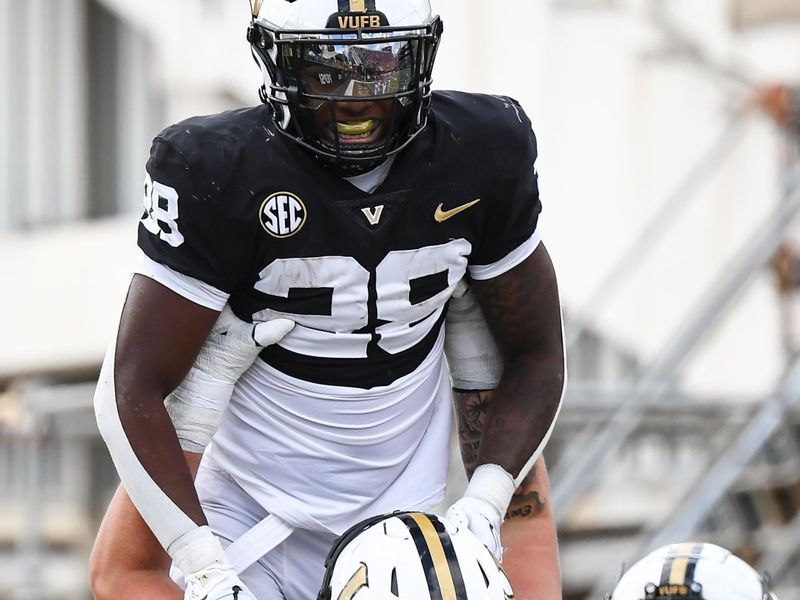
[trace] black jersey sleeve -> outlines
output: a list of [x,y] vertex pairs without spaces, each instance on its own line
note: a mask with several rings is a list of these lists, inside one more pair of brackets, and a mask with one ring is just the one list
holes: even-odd
[[224,173],[215,173],[215,168],[203,160],[197,144],[181,143],[180,137],[167,130],[154,140],[146,167],[142,216],[139,224],[138,245],[148,257],[180,273],[200,280],[226,293],[230,293],[244,275],[243,267],[249,263],[246,259],[246,235],[236,217],[231,202],[226,202],[226,190],[221,183],[225,178]]
[[489,203],[484,208],[484,219],[482,235],[470,258],[470,264],[474,266],[487,266],[500,262],[516,251],[520,251],[525,243],[529,243],[537,231],[538,219],[542,208],[539,194],[538,175],[535,163],[538,155],[536,138],[527,115],[515,100],[503,97],[493,97],[496,102],[500,102],[499,115],[493,119],[499,124],[487,141],[485,158],[492,166],[492,177],[493,183],[487,192]]

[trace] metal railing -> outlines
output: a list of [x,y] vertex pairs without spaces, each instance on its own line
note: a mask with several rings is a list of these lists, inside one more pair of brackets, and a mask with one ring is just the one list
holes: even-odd
[[622,400],[607,425],[597,433],[573,460],[565,464],[554,473],[553,506],[557,523],[562,524],[580,494],[589,488],[601,473],[601,468],[611,455],[622,446],[626,438],[637,426],[642,419],[644,406],[662,397],[670,390],[674,376],[689,354],[720,320],[737,296],[768,262],[800,214],[800,167],[791,173],[786,197],[765,221],[756,228],[756,232],[717,280],[713,282],[706,294],[690,313],[691,317],[634,385],[634,393]]

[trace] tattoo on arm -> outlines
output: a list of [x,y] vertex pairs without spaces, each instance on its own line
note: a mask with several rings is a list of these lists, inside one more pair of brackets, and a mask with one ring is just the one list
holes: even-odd
[[560,310],[555,274],[547,250],[541,244],[530,257],[506,273],[487,281],[474,281],[473,289],[494,338],[503,354],[504,364],[503,375],[486,412],[479,461],[499,464],[511,471],[520,469],[545,437],[558,409],[564,384],[564,360]]
[[[477,465],[478,455],[485,418],[493,394],[493,390],[465,391],[453,391],[456,406],[459,440],[462,457],[467,474],[470,478]],[[506,519],[519,519],[537,517],[544,509],[547,501],[546,490],[537,476],[537,463],[527,475],[515,492],[508,509]]]
[[458,421],[458,433],[462,457],[467,474],[470,479],[477,464],[478,454],[485,416],[488,408],[492,391],[454,391]]
[[541,513],[545,508],[546,500],[545,491],[537,477],[537,464],[529,471],[522,483],[516,490],[510,504],[506,515],[506,519],[518,519],[535,517]]

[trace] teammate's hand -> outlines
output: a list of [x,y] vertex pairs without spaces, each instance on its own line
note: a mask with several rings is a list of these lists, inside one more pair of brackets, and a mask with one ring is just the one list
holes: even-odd
[[464,527],[470,530],[492,553],[498,561],[502,561],[503,549],[500,538],[500,526],[503,518],[491,504],[481,499],[470,497],[463,497],[447,509],[445,517],[460,528]]
[[217,565],[202,570],[186,577],[186,588],[183,600],[256,600],[252,593],[247,589],[229,565]]
[[253,363],[264,347],[280,341],[296,324],[286,318],[257,323],[248,323],[238,318],[230,308],[226,305],[201,349],[192,367],[182,382],[164,401],[183,450],[202,454],[219,426],[232,394],[236,381]]
[[239,378],[252,364],[263,348],[279,341],[294,328],[295,323],[288,319],[278,319],[257,323],[249,323],[239,319],[227,304],[212,329],[196,360],[193,368],[202,371],[220,382],[235,383]]

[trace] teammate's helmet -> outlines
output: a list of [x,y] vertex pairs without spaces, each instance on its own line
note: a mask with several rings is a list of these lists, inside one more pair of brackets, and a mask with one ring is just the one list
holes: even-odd
[[[262,70],[264,81],[260,94],[263,101],[271,106],[279,131],[290,136],[324,160],[363,171],[406,146],[426,125],[430,101],[432,68],[443,26],[439,17],[432,15],[429,0],[251,0],[253,18],[248,34],[254,57]],[[359,117],[354,109],[357,102],[384,102],[383,119]]]
[[768,576],[760,575],[744,561],[725,549],[710,543],[684,543],[671,545],[657,549],[635,564],[622,575],[612,592],[606,595],[605,600],[777,600],[777,596],[771,592]]
[[491,554],[471,532],[434,515],[414,512],[399,512],[367,519],[350,529],[337,540],[326,559],[326,572],[317,600],[424,600],[447,598],[459,600],[505,600],[513,597],[510,585],[504,573]]

